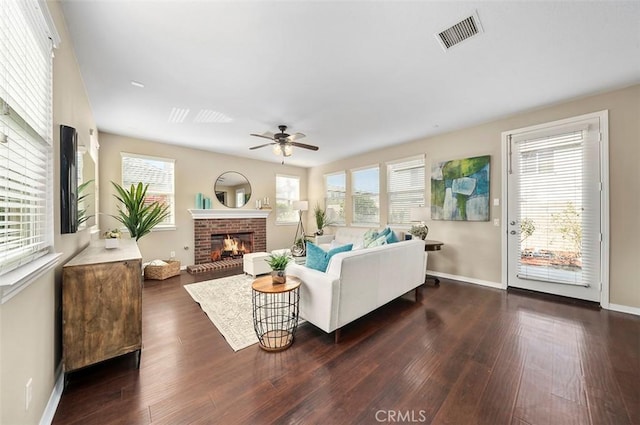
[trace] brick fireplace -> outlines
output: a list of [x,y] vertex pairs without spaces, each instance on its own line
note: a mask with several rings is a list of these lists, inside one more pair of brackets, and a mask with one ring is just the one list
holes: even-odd
[[[218,269],[214,264],[220,262],[223,269],[224,261],[212,261],[212,254],[217,248],[220,238],[224,239],[228,236],[235,240],[243,239],[250,242],[251,247],[249,248],[251,252],[266,252],[266,219],[270,210],[248,210],[242,209],[230,210],[189,210],[194,220],[194,257],[195,265],[210,265],[202,271]],[[233,264],[237,263],[241,265],[242,261],[241,254],[226,256],[227,266],[231,263],[227,260],[234,260]],[[204,267],[192,267],[193,270],[200,270]]]

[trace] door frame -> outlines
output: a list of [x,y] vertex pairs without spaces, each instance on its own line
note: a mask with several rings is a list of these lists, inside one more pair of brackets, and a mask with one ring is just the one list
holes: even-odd
[[501,196],[502,200],[501,213],[501,288],[506,290],[508,281],[508,231],[507,226],[508,186],[509,155],[508,136],[515,133],[544,129],[550,126],[567,124],[580,119],[598,118],[600,125],[600,169],[602,189],[601,194],[601,209],[600,213],[602,243],[600,256],[601,266],[600,276],[601,284],[600,304],[602,308],[609,309],[609,268],[610,232],[609,209],[609,136],[608,109],[596,112],[544,123],[501,132],[501,151],[502,167]]

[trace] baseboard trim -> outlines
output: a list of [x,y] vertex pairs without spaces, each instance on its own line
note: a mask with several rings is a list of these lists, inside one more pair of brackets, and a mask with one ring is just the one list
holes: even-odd
[[[462,276],[427,270],[427,274],[448,279],[490,287],[503,290],[507,289],[500,283],[488,281]],[[602,305],[603,309],[640,316],[640,308],[610,303],[609,302],[608,306]]]
[[490,287],[503,290],[505,289],[501,283],[494,282],[472,278],[471,277],[461,276],[439,272],[427,270],[427,274],[433,276],[459,281],[466,283],[470,283],[478,285]]
[[56,370],[56,381],[52,390],[50,397],[43,413],[40,420],[39,425],[49,425],[52,423],[64,389],[64,374],[62,371],[62,363],[60,363]]
[[614,311],[619,312],[640,316],[640,308],[621,305],[610,303],[609,304],[607,309],[606,307],[606,309]]

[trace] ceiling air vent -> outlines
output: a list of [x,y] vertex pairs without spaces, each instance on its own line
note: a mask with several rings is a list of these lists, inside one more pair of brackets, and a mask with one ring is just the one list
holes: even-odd
[[467,39],[480,33],[483,32],[481,24],[476,11],[473,14],[452,26],[436,34],[436,38],[445,51]]

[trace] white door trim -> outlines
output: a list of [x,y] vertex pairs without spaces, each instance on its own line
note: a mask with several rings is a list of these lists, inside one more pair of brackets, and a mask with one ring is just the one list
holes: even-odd
[[604,110],[579,116],[502,132],[501,137],[501,148],[502,170],[501,193],[502,202],[501,215],[501,287],[506,290],[508,281],[508,254],[507,250],[508,244],[507,221],[508,189],[507,185],[509,162],[508,135],[526,131],[536,131],[550,126],[567,124],[576,120],[598,118],[600,126],[601,141],[600,146],[600,162],[602,183],[601,200],[601,224],[602,234],[601,257],[601,289],[600,304],[602,308],[609,309],[609,268],[610,232],[609,209],[609,139],[608,110]]

